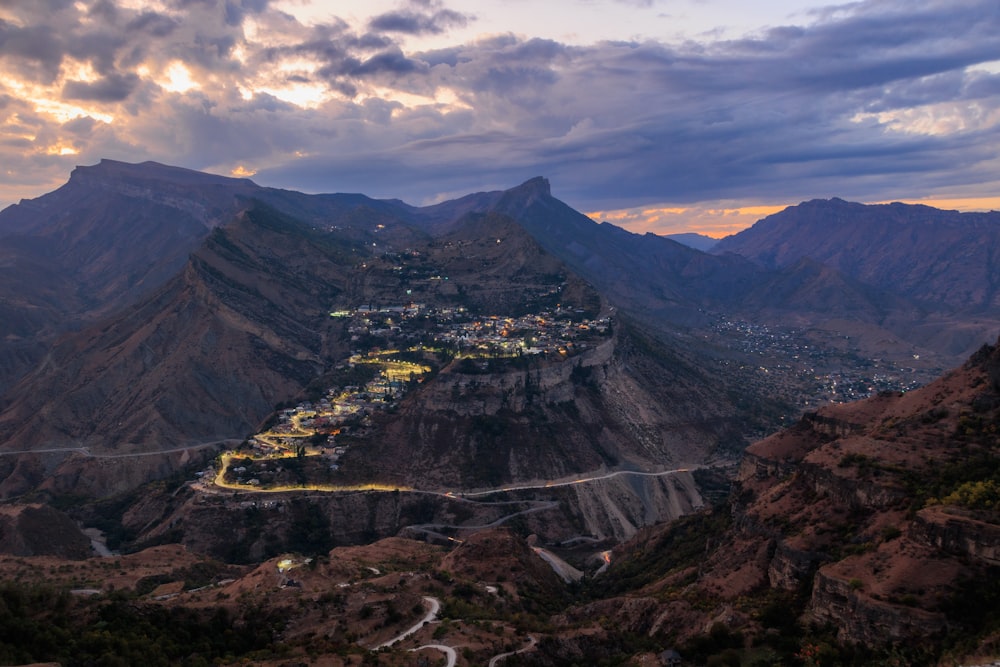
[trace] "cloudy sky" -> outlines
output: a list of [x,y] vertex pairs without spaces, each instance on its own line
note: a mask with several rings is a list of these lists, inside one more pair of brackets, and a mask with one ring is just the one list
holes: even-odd
[[224,174],[247,175],[260,184],[314,192],[356,192],[426,204],[474,191],[508,188],[537,175],[548,176],[556,196],[582,211],[640,232],[700,231],[721,236],[773,211],[806,199],[835,196],[858,201],[921,201],[958,209],[1000,209],[1000,4],[995,0],[867,0],[834,5],[814,0],[236,0],[0,0],[0,207],[53,189],[65,181],[74,166],[110,158],[133,162],[150,160]]

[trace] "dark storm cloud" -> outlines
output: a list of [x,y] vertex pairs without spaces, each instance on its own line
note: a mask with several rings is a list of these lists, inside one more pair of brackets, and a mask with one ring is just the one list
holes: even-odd
[[760,38],[727,43],[724,47],[733,54],[747,56],[744,67],[756,68],[782,64],[783,69],[774,71],[769,79],[784,80],[794,86],[809,85],[828,90],[838,87],[852,89],[881,85],[901,79],[934,75],[998,57],[1000,42],[997,31],[1000,26],[1000,4],[977,1],[952,3],[870,3],[871,11],[859,12],[845,19],[808,27],[775,28]]
[[360,63],[349,72],[354,76],[363,77],[368,75],[380,73],[387,73],[399,75],[411,74],[419,72],[425,72],[429,69],[424,63],[405,57],[401,51],[397,49],[392,51],[378,54]]
[[430,34],[440,34],[451,28],[464,27],[470,22],[467,16],[452,10],[442,9],[432,13],[423,13],[406,10],[385,13],[373,18],[369,23],[369,28],[374,31],[395,32],[413,35]]
[[0,19],[0,56],[23,74],[46,83],[53,81],[57,77],[62,60],[64,47],[53,29],[47,26],[18,26]]
[[397,194],[419,198],[428,192],[477,190],[476,178],[507,185],[537,173],[547,173],[564,194],[584,206],[631,205],[645,201],[694,201],[706,198],[843,196],[892,198],[885,187],[928,188],[938,184],[1000,179],[989,164],[997,157],[997,129],[982,119],[999,104],[997,76],[966,69],[974,64],[1000,59],[1000,5],[972,0],[964,2],[875,2],[858,4],[811,25],[782,27],[739,40],[703,44],[607,43],[584,47],[506,36],[408,57],[426,64],[419,77],[456,91],[471,111],[446,115],[395,113],[393,126],[363,154],[352,151],[350,160],[315,158],[308,169],[267,170],[259,176],[292,185],[291,174],[318,190],[363,187],[364,161],[377,162],[381,185],[399,179]]
[[85,100],[105,102],[121,101],[128,97],[139,83],[139,77],[134,74],[113,74],[94,82],[70,81],[65,83],[62,93],[63,98],[69,100]]
[[[134,10],[109,2],[6,3],[13,7],[20,22],[0,23],[0,66],[37,82],[47,82],[62,99],[114,110],[115,122],[71,125],[32,114],[32,105],[0,110],[13,134],[38,137],[34,156],[63,139],[82,152],[77,163],[108,157],[130,160],[152,159],[197,168],[229,169],[239,162],[259,169],[258,182],[314,191],[350,190],[420,201],[431,196],[509,186],[541,173],[550,177],[558,194],[581,208],[740,198],[802,198],[836,195],[848,198],[889,199],[956,184],[1000,181],[1000,75],[973,66],[1000,59],[1000,4],[992,0],[870,0],[816,14],[812,23],[775,27],[738,39],[682,43],[610,42],[581,46],[504,34],[422,53],[403,50],[415,35],[437,35],[473,20],[434,0],[413,0],[358,27],[336,17],[308,26],[261,0],[178,0],[157,10]],[[192,85],[176,91],[164,78],[177,63],[183,64]],[[17,94],[0,83],[0,98]],[[76,74],[80,62],[93,71]]]
[[86,136],[91,134],[98,122],[91,118],[87,117],[80,117],[63,124],[61,128],[77,136]]
[[168,36],[179,27],[180,22],[174,18],[154,12],[146,11],[129,21],[126,26],[126,30],[133,32],[142,32],[146,33],[153,38],[163,38]]

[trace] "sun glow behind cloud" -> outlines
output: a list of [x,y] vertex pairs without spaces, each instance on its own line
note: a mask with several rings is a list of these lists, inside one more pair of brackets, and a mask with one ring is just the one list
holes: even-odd
[[78,118],[87,117],[106,123],[110,123],[114,120],[114,116],[108,113],[59,100],[55,94],[52,86],[44,86],[10,76],[0,75],[0,90],[5,88],[22,100],[32,105],[32,109],[35,113],[47,115],[59,123],[65,123]]
[[907,134],[934,136],[944,136],[969,131],[986,130],[1000,125],[1000,110],[992,106],[988,107],[978,103],[965,103],[959,104],[948,102],[874,113],[857,113],[852,120],[857,123],[874,121],[892,131]]
[[160,87],[168,91],[178,93],[185,93],[194,89],[198,89],[202,86],[194,77],[191,71],[183,62],[177,60],[170,62],[163,72],[163,76],[157,82]]
[[80,152],[75,148],[69,145],[60,144],[56,144],[47,148],[46,153],[50,155],[57,155],[61,156],[76,155]]
[[245,89],[241,88],[241,93],[247,100],[251,99],[255,93],[264,93],[303,109],[317,109],[333,97],[328,88],[320,84],[294,82],[280,87],[272,87],[264,85],[255,88],[244,93]]

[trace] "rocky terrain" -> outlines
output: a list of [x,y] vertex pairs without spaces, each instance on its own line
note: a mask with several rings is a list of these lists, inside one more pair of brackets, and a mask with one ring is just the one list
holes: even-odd
[[[545,178],[424,208],[356,195],[307,195],[156,165],[108,163],[77,170],[64,189],[0,212],[0,498],[0,546],[9,584],[0,591],[2,622],[21,631],[0,637],[0,659],[8,663],[159,654],[164,664],[434,664],[653,664],[664,650],[678,649],[691,664],[947,664],[997,653],[1000,480],[1000,351],[984,346],[959,369],[917,390],[945,364],[996,334],[989,216],[967,218],[920,207],[865,207],[835,200],[797,206],[704,253],[666,239],[595,223],[553,197]],[[79,526],[106,533],[98,558]],[[975,272],[937,252],[974,257]]]
[[[619,341],[647,342],[615,347],[614,360],[643,347],[661,361],[609,364],[595,372],[624,368],[660,385],[642,405],[660,405],[633,426],[610,426],[608,432],[660,431],[643,437],[642,447],[661,456],[667,449],[650,443],[661,437],[701,458],[717,450],[738,448],[744,435],[767,432],[796,414],[801,395],[824,395],[823,376],[852,368],[912,369],[900,386],[923,382],[975,346],[994,323],[980,306],[954,294],[947,310],[927,310],[932,301],[861,272],[850,273],[847,248],[834,266],[826,255],[765,267],[727,251],[712,256],[653,235],[640,236],[590,220],[552,196],[548,181],[538,177],[508,191],[480,193],[422,209],[356,195],[307,195],[150,163],[135,165],[107,161],[76,170],[67,185],[47,196],[9,208],[0,215],[0,251],[11,257],[10,298],[0,301],[11,329],[0,348],[7,389],[0,398],[0,449],[7,451],[1,493],[10,498],[41,485],[52,492],[96,494],[119,491],[170,472],[254,431],[278,403],[290,401],[348,356],[356,342],[325,315],[335,309],[413,301],[472,307],[483,314],[516,315],[564,300],[587,312],[610,308],[642,329]],[[808,359],[768,340],[748,351],[718,322],[742,321],[811,342]],[[608,443],[582,447],[603,461],[623,460]],[[863,215],[843,216],[842,227],[863,226],[883,209],[862,209]],[[578,404],[597,420],[629,412],[625,402],[607,412]],[[874,386],[881,381],[862,371],[840,381]],[[910,209],[888,208],[895,230]],[[941,269],[953,285],[957,264]],[[587,441],[602,437],[599,429],[588,428]],[[935,218],[922,208],[917,222]],[[57,333],[82,327],[54,343]],[[396,432],[416,432],[402,421]],[[675,452],[665,460],[692,460]],[[959,315],[979,308],[971,321]],[[600,401],[614,401],[610,387]]]
[[622,628],[680,646],[698,662],[725,653],[775,660],[795,654],[807,662],[810,651],[820,662],[868,664],[879,655],[893,655],[908,664],[946,664],[964,654],[993,655],[1000,630],[996,593],[997,540],[1000,535],[1000,459],[996,452],[996,426],[1000,413],[1000,347],[983,347],[966,365],[924,388],[903,394],[888,393],[860,402],[829,406],[805,416],[798,424],[747,448],[728,507],[716,512],[648,531],[614,551],[607,587],[624,594],[576,608],[564,618],[568,628],[588,617],[611,614]]
[[[176,277],[119,314],[58,340],[38,367],[5,395],[0,418],[0,449],[6,450],[0,493],[11,499],[36,489],[52,495],[109,496],[207,459],[227,442],[238,442],[253,434],[279,403],[295,399],[358,351],[394,346],[390,321],[377,333],[353,333],[332,311],[419,303],[482,317],[505,318],[559,310],[579,318],[606,317],[615,310],[602,295],[533,239],[518,221],[501,212],[469,212],[432,239],[389,210],[363,205],[319,227],[258,202],[210,232]],[[380,416],[362,448],[353,448],[346,469],[354,482],[398,483],[423,488],[480,488],[506,481],[551,479],[602,468],[683,467],[741,450],[748,431],[761,427],[781,407],[768,397],[743,396],[720,375],[703,368],[696,357],[643,331],[624,318],[616,318],[612,340],[569,359],[532,357],[503,361],[483,359],[493,370],[441,360],[435,373],[394,411]],[[508,206],[538,190],[529,184],[500,198]],[[640,524],[632,515],[617,534],[627,534]],[[757,416],[745,414],[751,404],[759,409]]]
[[[95,635],[95,627],[121,632],[118,619],[148,619],[149,628],[114,650],[126,656],[155,640],[162,655],[221,664],[406,665],[445,659],[451,664],[573,665],[585,658],[598,664],[655,665],[667,651],[679,652],[685,664],[880,664],[947,665],[988,663],[1000,650],[1000,578],[1000,458],[995,447],[1000,414],[1000,344],[984,347],[959,368],[921,389],[825,407],[747,449],[729,497],[714,507],[677,506],[680,516],[626,536],[603,529],[581,498],[619,494],[624,486],[599,482],[545,487],[548,502],[526,489],[473,497],[410,494],[400,491],[312,494],[206,493],[184,483],[147,489],[140,498],[117,502],[123,512],[120,526],[137,552],[104,558],[49,548],[0,559],[0,568],[12,582],[0,595],[33,619],[17,637],[0,638],[0,654],[19,661],[65,659],[57,647],[100,652],[115,634]],[[675,503],[690,490],[690,477],[671,479]],[[327,520],[337,515],[354,517],[354,533],[337,531],[347,524]],[[22,508],[21,524],[33,520],[38,508]],[[374,532],[394,531],[400,536],[376,541]],[[110,504],[90,517],[106,517]]]

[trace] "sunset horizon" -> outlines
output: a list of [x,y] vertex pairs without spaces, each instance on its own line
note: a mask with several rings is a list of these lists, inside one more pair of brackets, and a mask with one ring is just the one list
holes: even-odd
[[747,9],[734,0],[589,3],[565,0],[540,8],[491,0],[470,4],[427,0],[329,3],[285,0],[48,2],[0,4],[0,156],[6,164],[0,184],[0,207],[45,193],[64,183],[73,166],[107,158],[133,162],[150,161],[254,179],[260,184],[309,192],[358,192],[426,205],[476,191],[503,189],[539,174],[550,178],[559,196],[574,207],[637,232],[730,234],[765,214],[808,199],[836,197],[866,203],[900,201],[972,210],[995,208],[999,189],[1000,18],[996,5],[981,0],[903,3],[875,0],[847,5],[776,0]]

